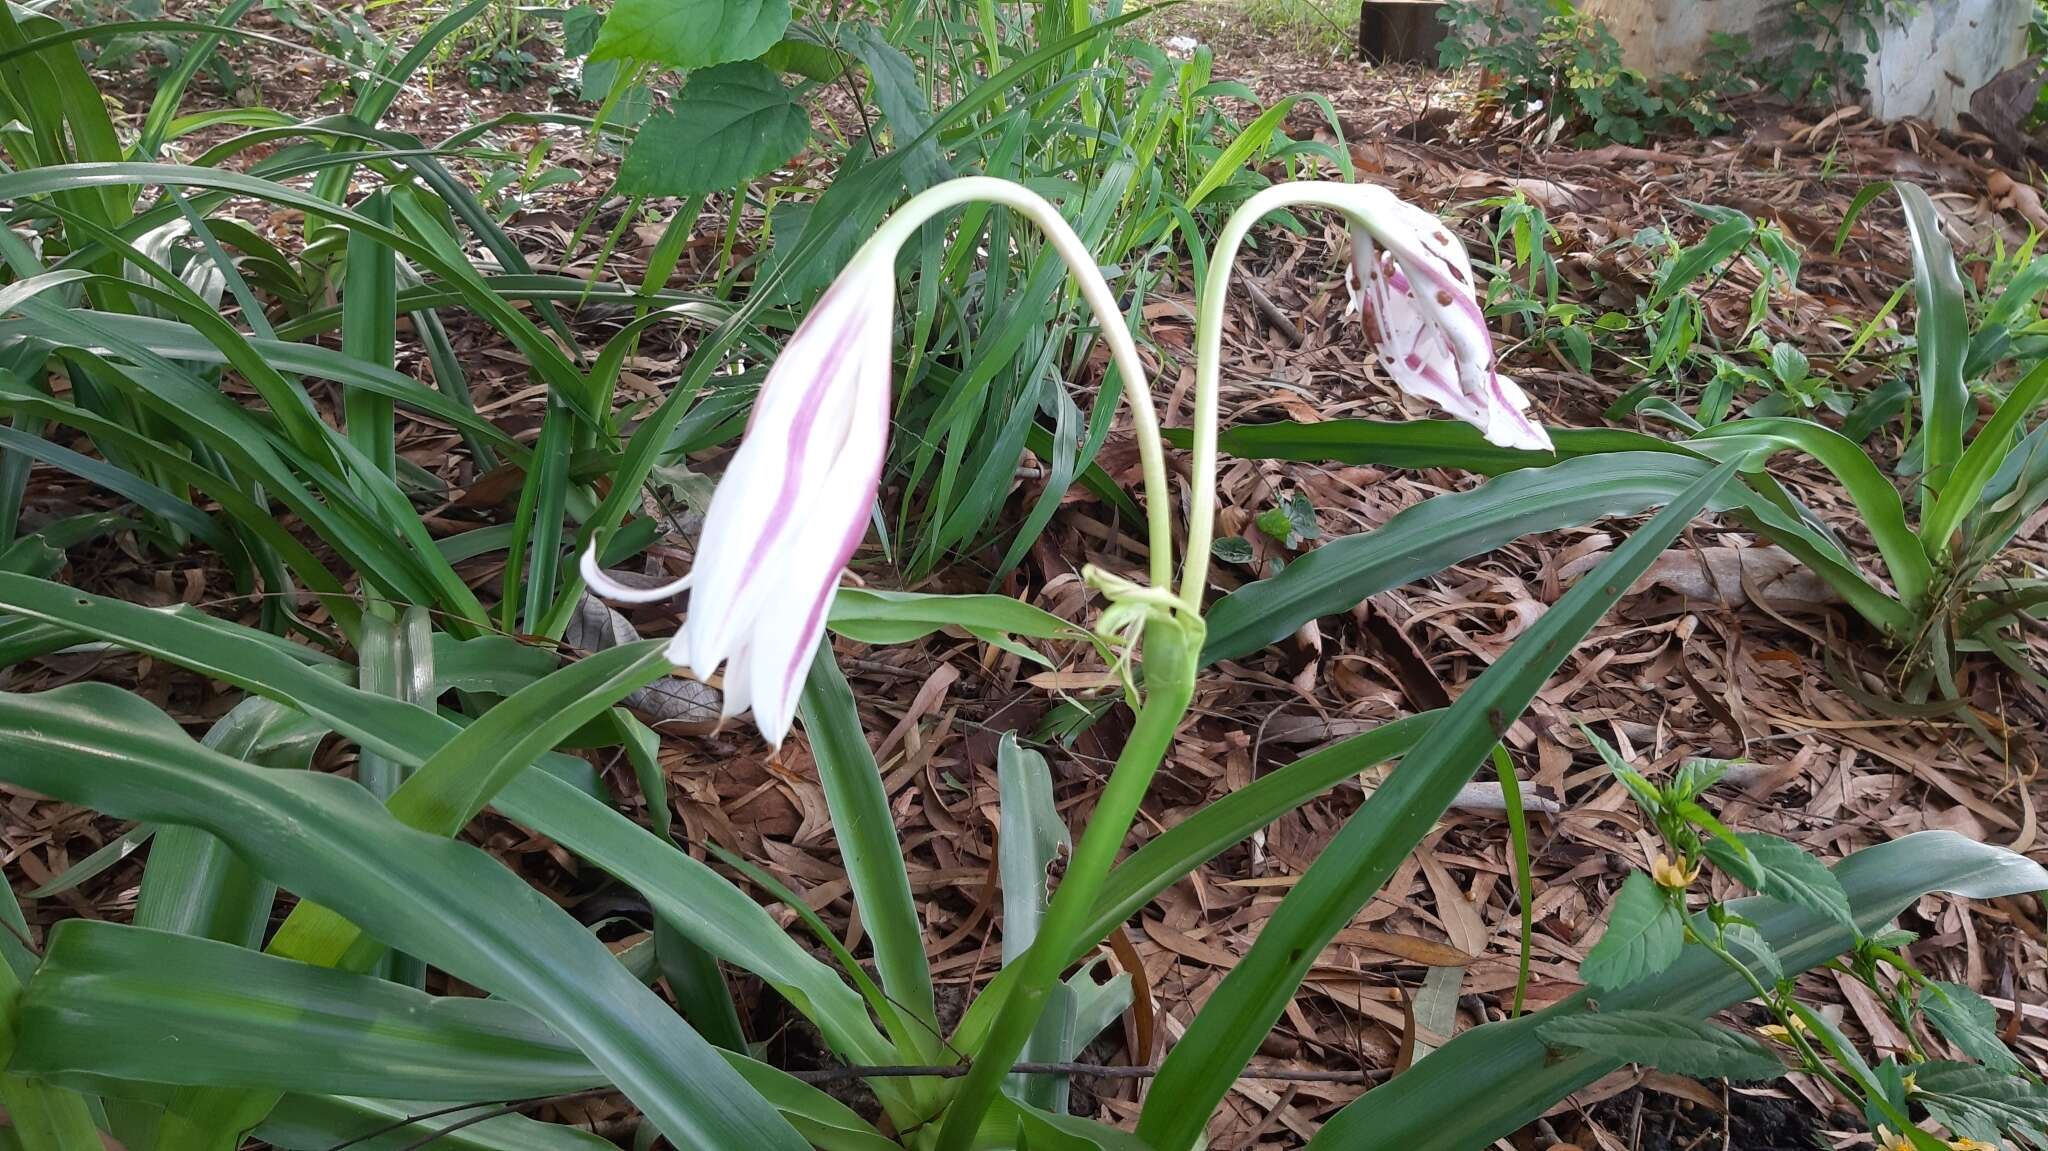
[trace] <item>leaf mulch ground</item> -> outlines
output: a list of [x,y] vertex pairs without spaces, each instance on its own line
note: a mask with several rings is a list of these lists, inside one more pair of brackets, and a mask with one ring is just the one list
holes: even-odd
[[[1947,828],[2048,861],[2037,815],[2048,799],[2040,768],[2048,693],[1998,669],[1971,667],[1967,687],[1997,746],[1955,721],[1895,718],[1862,706],[1829,679],[1829,654],[1875,671],[1886,656],[1807,580],[1707,579],[1755,541],[1705,519],[1567,662],[1508,738],[1522,776],[1558,813],[1535,816],[1534,1005],[1563,998],[1622,878],[1654,845],[1576,728],[1588,723],[1657,775],[1688,756],[1746,757],[1753,765],[1711,795],[1727,823],[1791,837],[1828,858],[1929,827]],[[1586,150],[1528,147],[1513,124],[1474,129],[1454,81],[1419,69],[1368,69],[1332,52],[1271,42],[1202,8],[1197,34],[1218,47],[1218,75],[1243,79],[1267,98],[1312,89],[1332,99],[1361,174],[1457,217],[1469,203],[1519,189],[1551,216],[1567,281],[1581,292],[1600,280],[1620,308],[1650,271],[1620,240],[1659,222],[1692,237],[1702,226],[1684,201],[1726,204],[1779,224],[1807,248],[1799,291],[1778,295],[1768,329],[1828,363],[1911,271],[1897,210],[1875,205],[1839,255],[1831,247],[1850,197],[1868,181],[1902,175],[1930,188],[1965,253],[2048,222],[2026,178],[1996,165],[1985,142],[1842,112],[1817,118],[1752,106],[1735,136]],[[1133,844],[1319,744],[1452,699],[1583,572],[1619,542],[1629,525],[1606,524],[1529,538],[1385,595],[1254,656],[1212,668],[1132,838]],[[1057,697],[1101,671],[1074,651],[1054,676],[969,640],[939,637],[919,646],[839,652],[865,706],[946,1001],[959,1005],[997,966],[995,741],[1004,730],[1029,731]],[[1428,964],[1457,966],[1455,1030],[1502,1017],[1516,976],[1517,916],[1505,825],[1497,811],[1454,810],[1324,955],[1260,1054],[1266,1064],[1385,1073],[1445,1036],[1414,1022]],[[1090,1051],[1103,1062],[1156,1060],[1254,939],[1270,910],[1360,803],[1371,776],[1301,807],[1160,897],[1129,925],[1112,961],[1137,977],[1142,1005]],[[1299,346],[1240,296],[1226,338],[1226,419],[1424,416],[1384,381],[1343,310],[1341,227],[1315,218],[1304,236],[1270,234],[1243,266],[1293,323]],[[858,940],[822,794],[800,737],[773,759],[748,727],[668,724],[666,796],[686,841],[741,850]],[[1818,1086],[1802,1079],[1756,1091],[1631,1070],[1594,1084],[1515,1139],[1522,1148],[1853,1146],[1863,1135]],[[1922,968],[1985,993],[2023,1059],[2048,1070],[2048,945],[2040,901],[1927,898],[1905,914]],[[1223,531],[1238,530],[1288,492],[1308,493],[1325,537],[1370,530],[1404,507],[1475,482],[1459,473],[1225,461]],[[510,226],[539,268],[588,276],[619,205],[602,203],[612,161],[564,137],[549,139],[550,161],[586,170],[586,179],[537,198]],[[1141,571],[1133,529],[1077,497],[1004,589],[1079,622],[1094,610],[1077,577],[1083,562]],[[0,859],[19,891],[42,884],[125,829],[109,821],[0,786]],[[1217,1148],[1297,1146],[1360,1087],[1243,1080],[1209,1130]],[[172,563],[113,545],[80,554],[69,574],[79,585],[149,603],[192,602],[235,617],[222,575],[197,554]],[[133,656],[63,655],[6,674],[10,691],[98,677],[133,686],[183,721],[201,725],[233,702],[215,686]],[[1527,343],[1511,343],[1507,360],[1550,423],[1588,425],[1633,380],[1613,361],[1585,375]],[[563,851],[489,818],[471,836],[591,920],[634,907]],[[456,325],[481,408],[517,432],[537,428],[541,395],[516,358],[479,324]],[[401,428],[403,450],[451,484],[437,521],[450,531],[498,516],[503,497],[451,456],[449,431],[412,420]],[[449,77],[400,101],[394,125],[432,138],[493,112],[546,102],[542,88],[478,98]],[[1050,759],[1069,823],[1083,823],[1123,733],[1114,716]],[[1187,420],[1192,297],[1184,287],[1148,307],[1173,424]],[[129,915],[140,868],[134,858],[29,907],[32,921]],[[1872,1049],[1900,1047],[1897,1029],[1857,985],[1823,972],[1802,987]],[[247,56],[269,102],[308,113],[325,65],[284,65]],[[1779,473],[1854,542],[1863,538],[1846,501],[1824,474],[1783,457]],[[39,469],[31,500],[36,519],[104,505],[103,494]],[[821,1053],[767,1003],[754,1034],[792,1065],[815,1065]],[[651,391],[674,379],[684,345],[646,342],[624,382]],[[1752,286],[1739,272],[1712,289],[1707,308],[1723,336],[1740,330]],[[658,230],[634,226],[598,274],[634,285]],[[672,284],[690,288],[712,274],[723,208],[713,210]],[[1107,1119],[1134,1118],[1141,1090],[1127,1081],[1076,1096]],[[2014,549],[2013,564],[2039,577],[2048,559],[2038,518]],[[617,1132],[624,1104],[584,1101],[562,1117]],[[593,347],[619,319],[587,308],[575,320]],[[646,810],[627,772],[607,764],[628,809]],[[1105,460],[1135,480],[1129,443],[1113,441]],[[856,568],[870,582],[895,582],[872,552]],[[494,141],[514,152],[541,138],[517,127]],[[138,114],[148,89],[133,77],[122,91]],[[657,635],[670,621],[642,610],[632,620]],[[2048,637],[2028,638],[2036,666],[2048,665]],[[350,752],[330,747],[322,766],[346,771]],[[982,590],[970,572],[935,590]],[[596,201],[601,221],[578,236],[577,223]],[[1226,568],[1218,590],[1254,575]],[[815,159],[789,178],[821,179]],[[400,368],[431,374],[409,350]]]

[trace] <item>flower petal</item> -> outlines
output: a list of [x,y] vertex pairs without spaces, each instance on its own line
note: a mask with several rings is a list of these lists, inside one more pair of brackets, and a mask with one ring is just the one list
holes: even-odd
[[778,589],[772,610],[763,612],[751,631],[754,658],[749,675],[756,723],[770,743],[780,743],[793,717],[800,691],[821,638],[841,573],[866,533],[885,458],[891,397],[889,348],[884,343],[872,349],[851,389],[859,400],[843,450],[821,488],[809,496],[806,511],[812,525],[776,554],[774,579]]
[[1351,185],[1353,257],[1346,276],[1353,309],[1359,311],[1383,366],[1398,387],[1481,429],[1489,441],[1506,446],[1550,450],[1548,434],[1526,417],[1527,397],[1516,384],[1497,373],[1490,332],[1476,296],[1470,262],[1461,243],[1438,218],[1373,185]]
[[[867,284],[863,295],[845,294],[862,286],[841,281],[827,295],[861,304],[815,310],[775,362],[763,387],[758,410],[713,497],[699,544],[699,580],[693,592],[690,665],[699,675],[710,675],[762,617],[788,608],[779,555],[799,539],[815,536],[838,540],[847,525],[821,513],[819,496],[833,481],[834,467],[858,421],[856,387],[863,363],[880,357],[887,372],[892,294],[884,284]],[[852,513],[864,526],[867,508]]]
[[695,570],[669,583],[653,587],[622,584],[612,578],[599,566],[597,542],[593,540],[580,560],[580,573],[585,583],[592,592],[610,601],[628,603],[650,603],[669,599],[690,587],[695,576]]

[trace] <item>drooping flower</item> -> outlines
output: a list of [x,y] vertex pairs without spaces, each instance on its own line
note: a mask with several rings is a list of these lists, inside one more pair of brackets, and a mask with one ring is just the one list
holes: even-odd
[[1350,212],[1353,252],[1347,275],[1351,310],[1358,312],[1386,371],[1403,391],[1431,402],[1449,414],[1480,428],[1488,441],[1506,447],[1553,450],[1547,432],[1527,416],[1529,398],[1512,379],[1498,372],[1489,329],[1477,299],[1471,265],[1461,241],[1436,217],[1375,185],[1350,185],[1347,191],[1360,207]]
[[654,602],[690,589],[689,614],[667,649],[671,662],[707,679],[724,664],[723,714],[727,719],[751,708],[758,728],[771,745],[779,745],[789,729],[844,566],[865,535],[885,460],[892,397],[893,245],[861,252],[814,306],[772,365],[756,398],[747,430],[712,497],[690,574],[661,588],[632,588],[609,578],[598,568],[595,543],[582,559],[582,577],[596,593],[625,602]]

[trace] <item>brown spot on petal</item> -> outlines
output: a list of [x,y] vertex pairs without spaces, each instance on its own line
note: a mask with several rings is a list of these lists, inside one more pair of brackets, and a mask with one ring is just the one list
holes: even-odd
[[1449,290],[1439,289],[1436,294],[1437,303],[1441,306],[1448,307],[1453,303],[1453,298]]
[[1445,232],[1439,230],[1432,234],[1435,242],[1441,245],[1448,245],[1450,239]]

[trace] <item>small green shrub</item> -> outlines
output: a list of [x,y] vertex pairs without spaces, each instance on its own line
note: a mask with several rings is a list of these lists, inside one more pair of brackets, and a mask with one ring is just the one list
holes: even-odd
[[[1733,124],[1717,107],[1729,81],[1690,76],[1647,77],[1622,63],[1620,46],[1602,22],[1585,17],[1563,2],[1541,7],[1525,2],[1498,6],[1461,0],[1445,7],[1442,17],[1452,28],[1439,50],[1444,67],[1476,66],[1494,82],[1484,93],[1518,117],[1541,109],[1549,124],[1549,135],[1568,135],[1582,145],[1605,141],[1637,145],[1652,135],[1684,130],[1703,135],[1724,131]],[[1704,77],[1727,77],[1729,73],[1703,66]]]

